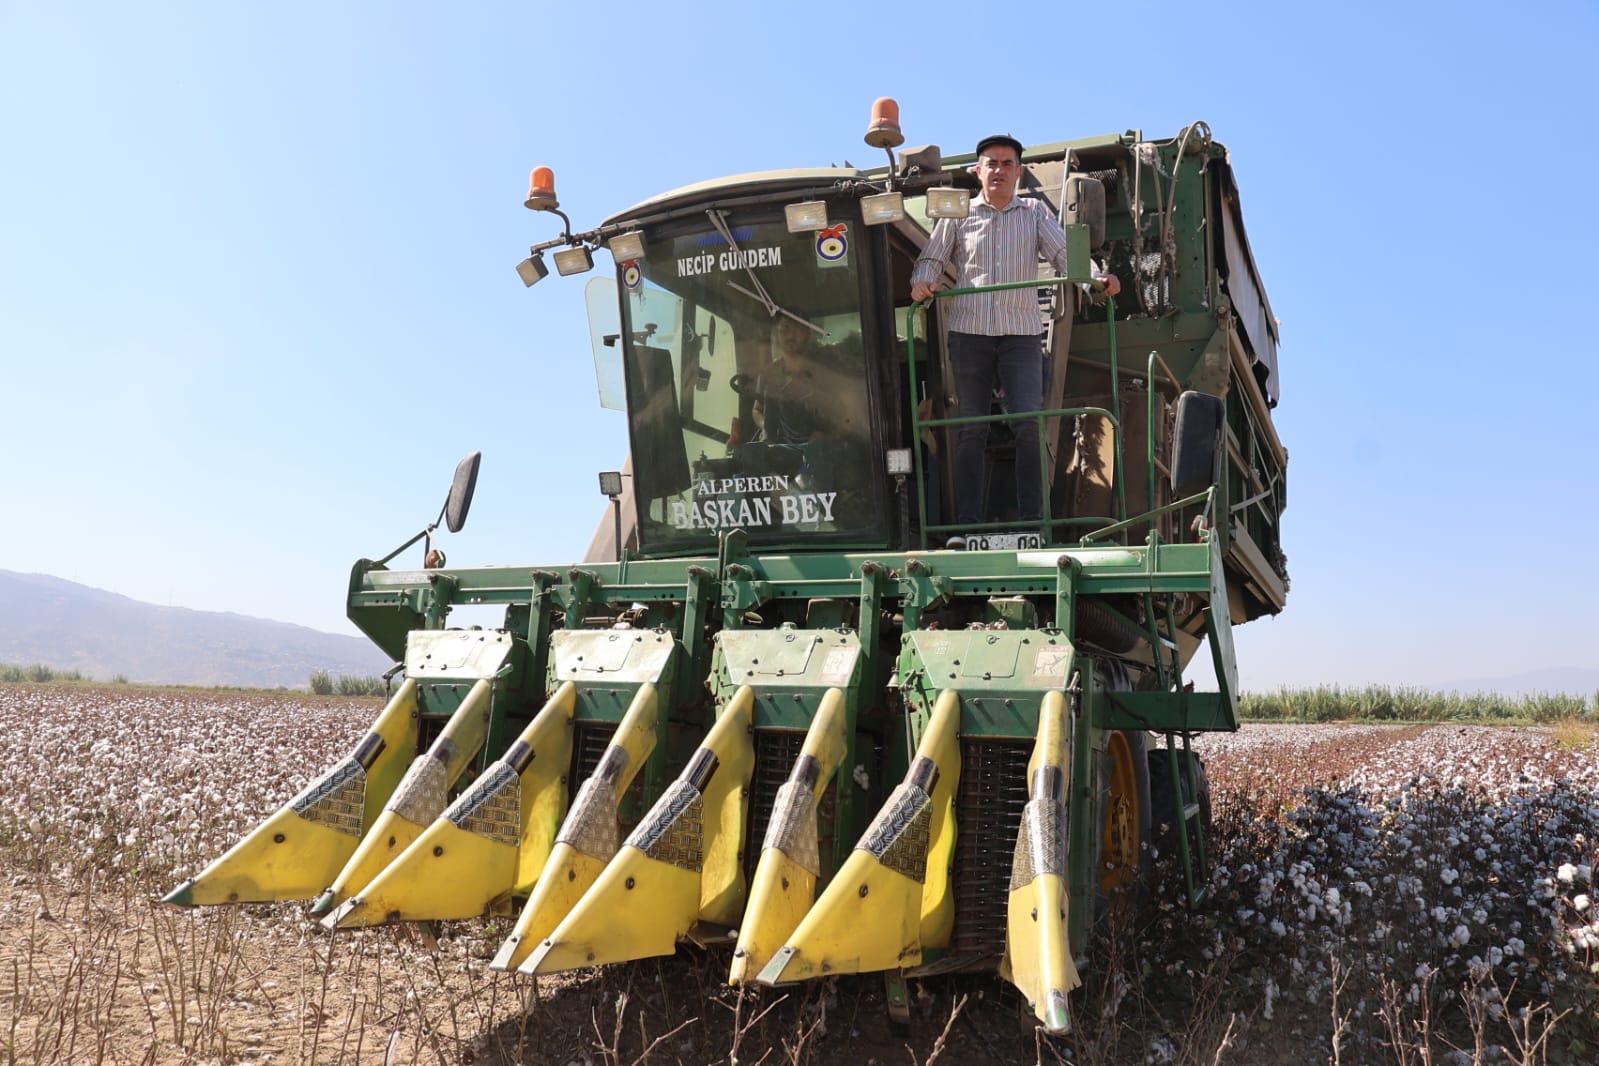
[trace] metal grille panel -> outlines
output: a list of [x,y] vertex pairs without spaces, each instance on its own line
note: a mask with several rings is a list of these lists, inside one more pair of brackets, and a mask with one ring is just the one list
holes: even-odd
[[747,883],[753,878],[779,789],[786,781],[802,749],[805,737],[804,733],[757,730],[754,735],[755,766],[748,792],[747,824],[742,863]]
[[[580,786],[593,775],[619,724],[601,721],[580,722],[575,723],[575,734],[573,740],[571,769],[567,785],[569,800],[575,797]],[[643,806],[645,767],[640,765],[626,793],[618,799],[618,823],[624,837],[634,827],[645,811]]]
[[1015,848],[1027,796],[1026,769],[1033,745],[1028,741],[963,738],[961,742],[961,778],[956,800],[957,838],[954,862],[955,923],[951,944],[954,953],[1002,954],[1006,942],[1007,905]]
[[570,792],[574,793],[579,786],[593,774],[617,727],[617,723],[605,722],[577,722],[575,726],[575,735],[573,740],[571,772],[568,779]]
[[1137,275],[1140,298],[1143,306],[1157,316],[1170,308],[1170,275],[1162,273],[1163,257],[1159,252],[1146,252],[1135,259],[1134,267]]

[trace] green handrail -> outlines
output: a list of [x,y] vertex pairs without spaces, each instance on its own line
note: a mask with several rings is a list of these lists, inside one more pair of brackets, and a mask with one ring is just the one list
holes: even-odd
[[[1044,421],[1048,418],[1082,414],[1095,414],[1104,416],[1120,434],[1120,420],[1110,411],[1102,407],[1085,406],[998,415],[966,416],[916,421],[913,430],[919,436],[919,429],[982,423],[1012,422],[1031,419],[1038,423],[1042,466],[1047,469],[1047,446],[1044,440]],[[1043,490],[1044,516],[1039,522],[1048,532],[1059,526],[1085,525],[1115,520],[1094,516],[1056,519],[1050,515],[1048,478],[1045,474]],[[992,527],[995,523],[983,522],[962,524],[954,523],[926,525],[925,502],[922,509],[923,528],[945,533],[971,531]]]
[[[916,360],[915,311],[936,299],[1021,288],[1061,287],[1070,284],[1088,283],[1102,289],[1104,284],[1094,278],[1059,277],[1001,284],[941,290],[924,302],[906,307],[906,334],[911,406],[912,450],[916,477],[921,548],[926,549],[928,531],[953,532],[997,527],[998,523],[942,524],[930,528],[927,522],[925,473],[921,454],[920,435],[923,428],[978,423],[988,424],[1034,418],[1039,426],[1040,477],[1044,516],[1038,523],[1047,538],[1056,526],[1078,525],[1106,521],[1097,517],[1053,519],[1049,500],[1050,468],[1044,419],[1086,413],[1102,414],[1112,422],[1114,475],[1117,499],[1117,517],[1112,520],[1117,529],[1127,525],[1121,402],[1113,298],[1106,297],[1107,335],[1114,412],[1099,408],[1066,408],[1016,414],[968,416],[950,419],[921,420],[919,412]],[[1153,454],[1153,435],[1149,434],[1149,451]]]
[[1115,524],[1093,531],[1081,538],[1080,545],[1086,546],[1093,540],[1119,532],[1132,526],[1201,501],[1207,501],[1216,490],[1212,487]]
[[1157,394],[1154,374],[1157,361],[1166,375],[1166,379],[1176,390],[1179,386],[1176,376],[1157,350],[1152,349],[1149,354],[1146,372],[1147,411],[1146,418],[1146,431],[1149,439],[1148,454],[1148,504],[1150,513],[1155,511],[1157,498],[1156,483],[1156,458],[1154,445],[1155,401]]

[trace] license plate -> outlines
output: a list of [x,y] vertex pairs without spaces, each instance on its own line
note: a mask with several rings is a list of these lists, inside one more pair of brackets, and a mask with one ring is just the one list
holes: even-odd
[[1037,532],[1002,532],[985,534],[966,535],[967,550],[1020,550],[1042,548],[1044,544],[1043,539]]

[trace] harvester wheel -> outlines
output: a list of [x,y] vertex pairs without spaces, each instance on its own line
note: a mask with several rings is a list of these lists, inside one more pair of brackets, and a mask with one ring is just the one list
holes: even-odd
[[1151,783],[1143,733],[1131,731],[1107,731],[1099,794],[1103,812],[1100,826],[1099,905],[1095,910],[1101,921],[1112,912],[1136,906],[1142,889],[1149,885],[1151,869],[1150,835]]

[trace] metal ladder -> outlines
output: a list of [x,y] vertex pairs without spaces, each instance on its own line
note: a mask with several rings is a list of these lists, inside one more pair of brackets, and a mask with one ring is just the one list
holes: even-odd
[[[1207,849],[1197,773],[1189,773],[1192,796],[1184,798],[1182,766],[1195,767],[1195,760],[1191,750],[1190,735],[1169,732],[1165,734],[1172,793],[1177,803],[1177,823],[1178,852],[1183,871],[1189,907],[1197,907],[1208,898],[1209,874]],[[1182,739],[1181,756],[1179,760],[1176,739],[1180,735]],[[1190,830],[1194,843],[1190,846]]]

